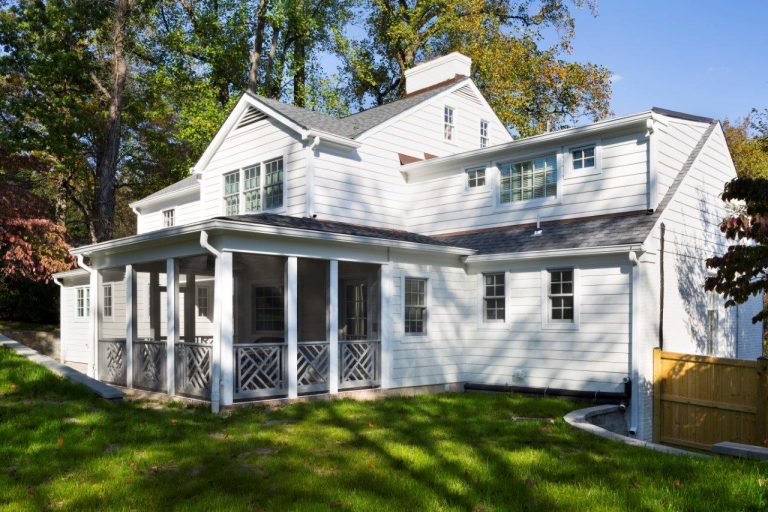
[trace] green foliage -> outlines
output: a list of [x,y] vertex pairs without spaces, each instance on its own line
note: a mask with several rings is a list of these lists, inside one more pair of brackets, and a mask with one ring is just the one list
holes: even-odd
[[736,123],[724,122],[723,128],[738,175],[745,178],[768,178],[768,109],[760,112],[756,109],[744,119]]
[[[737,211],[723,221],[720,227],[726,238],[737,243],[728,247],[724,255],[707,259],[707,265],[716,270],[716,274],[707,278],[706,285],[707,290],[715,290],[726,297],[725,305],[729,307],[746,302],[749,298],[768,291],[768,273],[766,273],[768,258],[768,178],[737,178],[727,184],[721,198],[725,201],[734,201],[737,206]],[[768,318],[768,313],[764,308],[751,320],[755,323]]]

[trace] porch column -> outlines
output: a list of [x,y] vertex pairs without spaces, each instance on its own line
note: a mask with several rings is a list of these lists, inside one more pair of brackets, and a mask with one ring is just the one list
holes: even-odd
[[192,271],[185,274],[186,280],[186,286],[184,296],[184,341],[190,343],[194,343],[196,334],[196,316],[195,312],[196,298],[196,288],[195,275]]
[[393,331],[393,323],[391,301],[394,294],[392,262],[382,264],[379,271],[381,286],[381,323],[380,336],[381,334],[380,384],[382,388],[392,388],[392,383],[391,373],[393,364],[393,353],[392,349]]
[[297,382],[298,374],[297,369],[298,357],[297,326],[298,328],[297,315],[298,309],[297,305],[298,289],[298,261],[296,256],[287,257],[286,268],[286,282],[285,291],[286,313],[285,318],[286,322],[287,354],[286,362],[288,390],[288,398],[297,398]]
[[93,268],[90,274],[89,299],[90,331],[90,340],[91,344],[89,357],[88,376],[98,379],[98,350],[99,328],[100,323],[99,318],[100,313],[99,302],[99,286],[101,281],[100,272]]
[[339,267],[338,260],[329,260],[329,274],[328,281],[329,285],[328,310],[328,318],[329,362],[329,392],[333,394],[338,393],[339,383],[339,366],[338,321],[339,317],[338,312],[338,300],[339,296],[338,285]]
[[136,272],[131,265],[126,265],[124,279],[126,291],[125,302],[126,300],[126,333],[125,350],[126,372],[126,385],[129,389],[133,387],[133,343],[136,336],[136,323],[137,311],[136,290],[137,286],[136,281]]
[[166,347],[166,359],[167,389],[169,395],[175,395],[175,344],[178,339],[179,321],[179,277],[178,272],[179,268],[178,261],[173,258],[166,259],[166,297],[167,301],[166,310],[166,330],[167,334]]
[[214,335],[213,346],[211,402],[214,413],[219,411],[219,407],[233,404],[234,395],[235,377],[234,373],[233,314],[234,289],[233,276],[233,252],[222,252],[216,259],[214,290]]

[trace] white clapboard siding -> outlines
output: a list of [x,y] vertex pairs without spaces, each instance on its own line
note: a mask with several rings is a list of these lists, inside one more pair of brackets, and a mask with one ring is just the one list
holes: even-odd
[[164,228],[163,212],[169,209],[174,209],[174,225],[183,225],[192,223],[202,220],[199,197],[199,191],[191,194],[162,201],[150,207],[142,208],[137,216],[137,234],[143,233]]
[[88,286],[89,278],[86,274],[84,277],[68,278],[63,280],[63,285],[60,289],[60,297],[61,301],[60,308],[61,351],[64,362],[84,371],[90,359],[89,345],[90,325],[90,316],[82,317],[77,317],[77,286]]

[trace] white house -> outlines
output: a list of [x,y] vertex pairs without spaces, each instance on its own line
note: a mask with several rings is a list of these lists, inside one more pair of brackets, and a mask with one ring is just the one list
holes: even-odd
[[74,249],[81,269],[56,275],[61,287],[62,360],[108,382],[211,400],[213,408],[256,399],[366,387],[401,388],[459,383],[628,399],[631,391],[630,424],[640,438],[650,438],[649,388],[652,371],[652,349],[662,341],[666,350],[755,359],[761,352],[762,326],[750,322],[761,300],[725,310],[721,299],[704,291],[705,259],[726,249],[717,226],[727,211],[718,194],[736,174],[719,124],[711,119],[658,109],[514,141],[469,77],[471,60],[455,52],[408,70],[405,98],[340,119],[245,93],[194,168],[192,176],[132,204],[138,218],[137,235]]

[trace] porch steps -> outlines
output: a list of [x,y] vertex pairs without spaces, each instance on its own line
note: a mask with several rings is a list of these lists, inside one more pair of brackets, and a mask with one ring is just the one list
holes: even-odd
[[90,377],[76,370],[61,363],[1,334],[0,335],[0,347],[6,347],[14,351],[19,355],[28,359],[44,367],[50,371],[72,382],[83,385],[88,389],[102,398],[109,400],[122,400],[124,397],[124,393],[113,387]]

